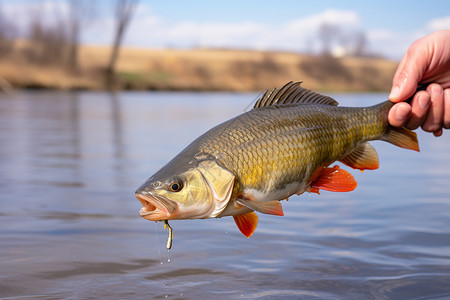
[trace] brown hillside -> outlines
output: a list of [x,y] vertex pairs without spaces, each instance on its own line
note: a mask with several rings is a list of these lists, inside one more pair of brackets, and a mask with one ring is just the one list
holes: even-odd
[[[294,53],[235,50],[217,50],[205,49],[183,50],[166,49],[165,50],[122,48],[117,65],[118,74],[113,88],[122,89],[206,90],[249,91],[260,91],[275,86],[279,86],[290,80],[303,81],[307,87],[315,90],[342,91],[385,91],[389,89],[397,63],[379,58],[338,58],[322,56],[301,55]],[[104,73],[109,57],[111,49],[106,47],[82,46],[80,53],[80,70],[75,73],[66,71],[63,67],[53,64],[33,64],[15,52],[9,56],[0,58],[0,82],[6,82],[17,88],[85,89],[106,89]]]

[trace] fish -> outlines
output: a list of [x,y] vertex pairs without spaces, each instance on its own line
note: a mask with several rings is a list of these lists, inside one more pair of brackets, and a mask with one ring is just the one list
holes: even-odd
[[393,104],[388,100],[369,107],[348,107],[338,106],[338,102],[332,98],[302,87],[300,82],[291,81],[279,89],[267,90],[256,102],[252,109],[214,127],[196,139],[139,187],[134,194],[142,205],[138,215],[150,221],[164,221],[168,226],[168,220],[219,218],[232,215],[239,230],[248,238],[254,233],[259,219],[257,213],[284,216],[281,201],[295,194],[300,195],[306,192],[319,194],[321,190],[336,192],[350,192],[356,188],[357,182],[347,170],[332,164],[338,161],[351,168],[362,170],[375,170],[380,166],[376,150],[368,141],[381,140],[402,148],[420,151],[416,133],[404,127],[391,127],[386,116]]

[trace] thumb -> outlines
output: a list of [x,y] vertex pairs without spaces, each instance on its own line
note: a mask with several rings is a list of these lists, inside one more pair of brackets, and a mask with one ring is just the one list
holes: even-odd
[[416,90],[418,85],[418,81],[409,80],[406,74],[400,74],[399,79],[398,81],[394,82],[394,83],[389,95],[389,100],[393,102],[400,102],[405,100],[409,98],[413,95]]
[[389,98],[392,102],[398,102],[406,100],[414,94],[417,88],[418,84],[421,80],[427,66],[427,55],[423,53],[424,51],[423,45],[418,45],[419,43],[415,42],[408,50],[402,59],[394,76],[393,83]]

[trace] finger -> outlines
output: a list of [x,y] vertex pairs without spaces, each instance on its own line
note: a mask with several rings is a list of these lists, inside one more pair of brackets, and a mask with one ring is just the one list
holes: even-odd
[[448,88],[444,90],[444,110],[443,127],[446,129],[450,129],[450,88]]
[[393,80],[393,84],[389,96],[389,100],[393,102],[399,102],[407,99],[403,96],[406,92],[408,98],[414,93],[408,91],[413,89],[413,87],[407,87],[405,92],[405,85],[408,81],[408,74],[406,68],[409,62],[408,57],[408,52],[403,57],[394,75]]
[[433,135],[436,137],[440,137],[442,135],[443,131],[442,127],[441,129],[440,129],[437,131],[433,132]]
[[395,127],[399,127],[405,125],[409,118],[411,114],[411,106],[405,102],[401,102],[394,105],[390,110],[388,116],[388,120],[391,125]]
[[424,123],[422,125],[422,130],[429,132],[435,132],[439,131],[442,127],[443,118],[444,110],[444,95],[442,87],[438,84],[430,84],[427,89],[427,91],[430,95],[431,103],[427,116]]
[[413,98],[411,104],[412,108],[411,115],[405,127],[413,130],[418,128],[422,124],[424,123],[431,102],[430,99],[430,95],[425,91],[421,91],[416,93]]

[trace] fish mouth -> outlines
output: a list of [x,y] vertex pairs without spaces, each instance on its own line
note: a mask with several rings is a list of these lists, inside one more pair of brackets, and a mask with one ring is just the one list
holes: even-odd
[[178,206],[175,202],[170,200],[166,198],[155,194],[149,193],[145,195],[139,193],[135,193],[136,198],[139,200],[143,207],[140,209],[139,214],[142,217],[148,220],[155,221],[168,220],[173,218]]

